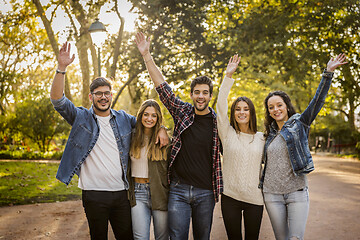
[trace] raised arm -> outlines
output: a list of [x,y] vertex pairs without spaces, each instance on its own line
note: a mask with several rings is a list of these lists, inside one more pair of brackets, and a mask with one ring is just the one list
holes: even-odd
[[234,55],[234,56],[230,58],[225,74],[225,76],[221,85],[218,96],[218,100],[216,105],[217,115],[218,127],[219,135],[222,141],[224,141],[225,140],[227,135],[230,128],[230,122],[227,114],[228,110],[228,103],[227,98],[234,81],[232,78],[233,73],[235,72],[237,68],[240,61],[241,57],[238,57],[238,55]]
[[162,83],[165,81],[164,77],[159,69],[154,62],[150,52],[150,38],[146,39],[144,34],[140,32],[139,31],[136,35],[135,43],[137,44],[138,49],[142,56],[149,73],[151,79],[155,85],[155,87],[157,87]]
[[54,100],[60,99],[63,95],[64,89],[65,74],[66,68],[69,65],[74,61],[75,56],[74,53],[72,57],[70,57],[70,51],[71,47],[69,43],[65,42],[61,48],[59,53],[58,62],[58,66],[52,85],[50,94],[50,98]]
[[241,58],[241,57],[237,55],[239,54],[237,54],[230,58],[230,59],[226,69],[225,76],[231,78],[232,78],[233,73],[235,72],[240,62]]
[[309,126],[313,122],[317,115],[319,113],[325,102],[326,96],[330,88],[333,74],[332,72],[338,67],[347,63],[345,54],[339,54],[335,59],[331,58],[327,64],[326,72],[325,70],[323,74],[322,73],[322,78],[315,94],[315,95],[311,101],[308,106],[302,114],[300,120],[304,123]]

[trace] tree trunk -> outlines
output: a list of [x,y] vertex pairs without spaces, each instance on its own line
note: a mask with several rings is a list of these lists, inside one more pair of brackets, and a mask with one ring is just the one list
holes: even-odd
[[110,68],[110,78],[111,76],[114,80],[115,78],[116,71],[117,67],[117,64],[120,53],[120,49],[123,36],[124,26],[125,19],[122,17],[121,16],[118,10],[117,6],[117,1],[115,1],[115,9],[118,16],[120,20],[120,27],[117,38],[115,40],[114,53],[113,58],[113,62]]
[[[39,0],[32,0],[37,9],[37,13],[38,15],[41,19],[43,23],[45,28],[51,45],[56,57],[57,60],[59,55],[58,43],[56,39],[50,23],[45,14],[42,6]],[[70,91],[69,84],[66,74],[65,76],[65,87],[64,92],[65,90],[65,96],[72,101],[72,97]]]
[[131,76],[129,78],[125,84],[121,87],[113,100],[111,107],[112,108],[114,108],[118,99],[122,92],[125,88],[127,86],[134,80],[139,73],[139,72],[135,74],[134,74]]
[[79,60],[82,77],[83,82],[82,87],[82,106],[86,108],[90,108],[90,101],[88,96],[89,92],[90,80],[90,70],[89,72],[90,66],[89,68],[88,54],[87,50],[88,50],[87,40],[85,39],[84,35],[80,34],[80,36],[77,41],[76,43],[77,51],[78,49]]
[[346,94],[345,94],[348,100],[349,106],[348,117],[349,125],[352,131],[358,131],[356,130],[355,121],[355,110],[356,106],[355,103],[357,102],[354,85],[356,85],[356,83],[352,74],[351,73],[349,66],[343,66],[343,70],[342,71],[344,75],[345,81],[342,82],[342,84]]

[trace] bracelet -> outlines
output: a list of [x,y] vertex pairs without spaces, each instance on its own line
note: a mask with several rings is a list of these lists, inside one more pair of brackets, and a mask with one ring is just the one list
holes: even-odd
[[141,56],[144,57],[148,54],[150,54],[149,50],[148,52]]
[[58,69],[57,68],[56,73],[59,73],[65,75],[66,73],[66,71],[62,71]]
[[159,127],[162,128],[166,130],[167,132],[169,130],[166,126],[162,125]]

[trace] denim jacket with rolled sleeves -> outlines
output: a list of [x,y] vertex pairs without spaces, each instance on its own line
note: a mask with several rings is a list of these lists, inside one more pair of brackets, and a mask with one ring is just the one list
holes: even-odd
[[[305,110],[302,114],[295,114],[286,121],[280,131],[280,133],[286,142],[292,168],[295,175],[307,174],[314,170],[314,166],[308,143],[308,137],[311,124],[325,103],[326,96],[330,88],[333,74],[329,72],[324,71],[322,78],[315,95]],[[268,147],[278,133],[276,122],[274,120],[270,126],[270,132],[266,140],[264,148],[264,162],[265,164],[260,181],[259,187],[262,188],[265,175],[266,167],[267,155],[266,155]]]
[[[81,107],[75,107],[74,104],[64,96],[61,99],[57,100],[50,99],[55,109],[72,127],[57,173],[56,178],[68,185],[75,174],[79,175],[81,166],[93,148],[99,136],[99,127],[93,108],[88,109]],[[111,108],[111,114],[110,123],[113,130],[119,151],[123,175],[123,180],[127,190],[129,186],[126,176],[127,171],[132,130],[135,126],[136,118],[122,110],[116,111]]]

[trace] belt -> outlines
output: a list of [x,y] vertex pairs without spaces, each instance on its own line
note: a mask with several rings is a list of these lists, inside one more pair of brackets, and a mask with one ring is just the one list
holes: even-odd
[[137,183],[144,184],[149,183],[149,179],[147,178],[136,178],[135,176],[134,181]]

